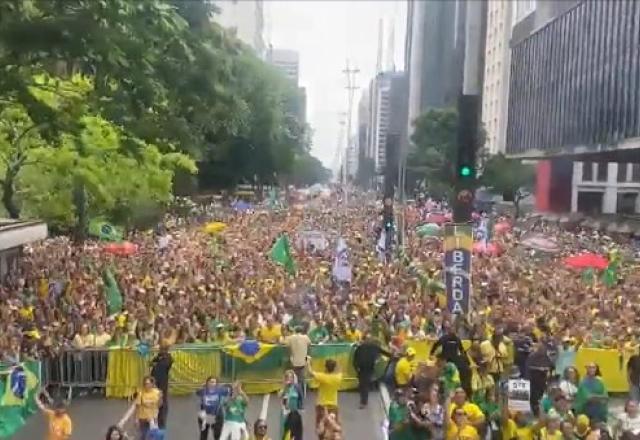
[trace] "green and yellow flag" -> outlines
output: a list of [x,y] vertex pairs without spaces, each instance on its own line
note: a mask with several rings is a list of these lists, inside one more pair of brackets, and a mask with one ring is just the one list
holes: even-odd
[[40,378],[40,367],[38,362],[29,361],[11,368],[0,365],[0,373],[2,373],[0,381],[0,439],[11,438],[25,425],[27,418],[37,410],[35,402],[35,397],[38,389]]
[[118,242],[123,241],[123,234],[121,228],[115,226],[103,220],[99,219],[92,219],[89,224],[89,235],[103,241]]
[[107,305],[107,309],[108,315],[112,315],[118,313],[122,311],[123,303],[123,298],[116,280],[112,273],[110,269],[106,269],[103,273],[104,291],[105,298]]
[[291,275],[295,275],[296,271],[296,267],[295,262],[291,253],[289,241],[287,235],[281,235],[277,240],[273,246],[271,250],[270,255],[271,259],[276,263],[284,266],[285,270]]

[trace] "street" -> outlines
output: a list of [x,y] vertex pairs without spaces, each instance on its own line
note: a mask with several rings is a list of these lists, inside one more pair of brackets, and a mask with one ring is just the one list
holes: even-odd
[[[127,403],[122,400],[110,400],[94,397],[73,399],[69,409],[74,425],[74,431],[71,438],[81,440],[98,439],[103,437],[109,425],[117,422],[127,410]],[[371,394],[368,408],[360,410],[357,392],[340,393],[340,417],[346,438],[360,438],[370,440],[382,440],[382,423],[384,419],[384,413],[378,391]],[[196,422],[198,401],[195,397],[175,397],[170,400],[170,404],[167,439],[194,440],[198,438],[198,426]],[[263,411],[267,413],[268,435],[273,439],[280,439],[280,404],[276,395],[272,394],[268,396],[251,396],[247,414],[249,428],[252,434],[253,424]],[[13,440],[26,440],[43,439],[46,435],[46,422],[40,413],[30,419],[25,428],[15,436]],[[315,439],[315,393],[310,393],[307,397],[303,414],[304,439]],[[131,423],[127,427],[130,435],[136,431]]]

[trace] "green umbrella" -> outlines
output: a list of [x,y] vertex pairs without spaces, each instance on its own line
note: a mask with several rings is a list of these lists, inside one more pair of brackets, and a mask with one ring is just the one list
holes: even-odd
[[423,237],[433,237],[440,236],[441,232],[441,227],[434,223],[428,223],[420,226],[416,229],[418,236]]

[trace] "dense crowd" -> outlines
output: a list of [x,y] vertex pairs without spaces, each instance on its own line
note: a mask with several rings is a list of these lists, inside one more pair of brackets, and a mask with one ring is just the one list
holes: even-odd
[[[564,256],[586,249],[606,255],[613,250],[627,256],[628,242],[581,230],[565,231],[554,225],[535,225],[559,244],[561,251],[552,255],[523,248],[519,243],[532,225],[522,224],[493,238],[505,251],[502,255],[480,256],[473,260],[474,291],[470,316],[455,318],[446,311],[446,298],[441,290],[442,244],[438,238],[416,236],[415,229],[435,204],[418,202],[405,211],[408,226],[403,256],[383,264],[376,250],[381,225],[380,206],[363,195],[351,195],[350,206],[337,205],[334,198],[319,198],[282,212],[253,211],[235,215],[224,232],[215,235],[205,234],[200,226],[184,226],[168,221],[161,235],[149,232],[128,237],[138,245],[138,252],[130,258],[106,254],[101,243],[88,242],[78,247],[65,238],[50,239],[26,249],[21,271],[6,280],[0,288],[0,353],[4,361],[15,362],[32,357],[52,356],[63,349],[116,346],[168,347],[187,343],[228,343],[252,339],[277,344],[298,333],[305,334],[312,343],[378,341],[392,359],[389,376],[396,391],[390,414],[391,435],[411,435],[415,438],[472,438],[492,432],[507,439],[586,437],[604,434],[600,423],[608,421],[606,392],[595,365],[584,371],[575,371],[575,357],[578,346],[607,347],[638,353],[640,272],[623,258],[614,286],[608,287],[561,263]],[[333,248],[295,248],[296,274],[292,277],[269,259],[269,250],[279,235],[286,233],[293,243],[300,230],[321,230],[333,243],[337,237],[345,238],[354,277],[348,287],[332,281]],[[507,412],[500,384],[511,375],[531,380],[531,414]],[[122,312],[108,316],[102,276],[107,269],[113,272],[125,299]],[[415,353],[404,344],[409,339],[433,340],[435,347],[431,361],[415,362]],[[627,419],[618,431],[636,436],[637,402],[626,406]],[[640,382],[640,361],[632,357],[630,379],[637,399]],[[461,340],[472,341],[466,349]],[[416,267],[425,277],[416,276]]]

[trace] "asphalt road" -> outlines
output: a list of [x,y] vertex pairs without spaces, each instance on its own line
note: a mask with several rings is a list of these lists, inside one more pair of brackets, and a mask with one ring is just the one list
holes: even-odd
[[[72,439],[85,440],[104,440],[107,427],[117,422],[127,410],[127,402],[122,400],[107,400],[96,397],[75,398],[68,409],[75,427]],[[371,394],[368,408],[359,409],[359,398],[356,392],[340,393],[339,404],[340,418],[346,438],[358,438],[370,440],[382,440],[382,424],[385,417],[381,400],[377,391]],[[195,397],[175,397],[170,400],[167,440],[199,440],[199,429],[196,422],[198,401]],[[266,396],[251,396],[247,415],[250,428],[263,411],[267,417],[269,436],[275,440],[280,439],[280,402],[276,395]],[[25,428],[15,436],[13,440],[34,440],[46,438],[46,423],[41,414],[32,417]],[[315,429],[315,393],[310,393],[307,397],[303,414],[304,436],[305,440],[316,439]],[[131,423],[127,428],[130,434],[136,433]]]

